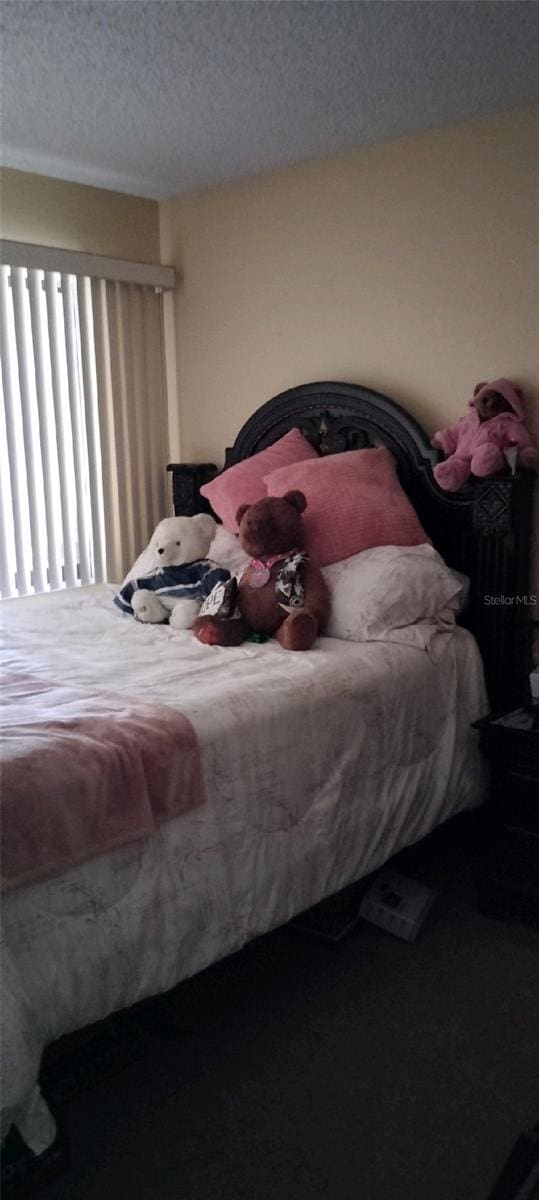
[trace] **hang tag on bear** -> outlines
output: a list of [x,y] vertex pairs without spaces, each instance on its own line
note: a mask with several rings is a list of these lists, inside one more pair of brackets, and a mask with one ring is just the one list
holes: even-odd
[[254,589],[259,589],[265,586],[268,581],[269,581],[271,572],[268,567],[263,566],[255,569],[255,573],[249,578],[249,586]]
[[216,583],[210,593],[201,606],[198,616],[212,616],[226,618],[239,618],[240,614],[237,607],[238,585],[236,578],[232,577],[226,581]]

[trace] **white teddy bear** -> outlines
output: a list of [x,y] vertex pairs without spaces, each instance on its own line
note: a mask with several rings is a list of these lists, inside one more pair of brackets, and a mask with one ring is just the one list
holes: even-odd
[[114,599],[119,608],[145,623],[168,623],[175,629],[187,629],[191,627],[203,601],[216,583],[229,578],[229,572],[213,563],[206,557],[217,527],[215,520],[210,515],[200,514],[190,518],[184,517],[166,518],[159,523],[145,552],[140,557]]

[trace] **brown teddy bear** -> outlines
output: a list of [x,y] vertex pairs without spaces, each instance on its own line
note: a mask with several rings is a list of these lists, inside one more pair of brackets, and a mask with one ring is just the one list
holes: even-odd
[[[220,596],[208,599],[193,625],[193,631],[202,643],[220,645],[238,645],[252,633],[274,634],[284,648],[292,650],[309,650],[328,620],[330,605],[329,591],[319,568],[310,563],[304,551],[305,537],[301,514],[306,508],[306,499],[301,491],[290,491],[281,498],[267,497],[251,505],[242,505],[236,514],[240,544],[250,557],[250,562],[241,577],[236,594],[223,597],[223,585],[217,585]],[[235,603],[237,607],[235,615],[230,612]]]

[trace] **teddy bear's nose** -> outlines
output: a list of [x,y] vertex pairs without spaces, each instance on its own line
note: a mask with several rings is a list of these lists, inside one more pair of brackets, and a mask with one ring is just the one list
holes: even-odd
[[158,548],[158,552],[161,556],[164,552],[164,548]]

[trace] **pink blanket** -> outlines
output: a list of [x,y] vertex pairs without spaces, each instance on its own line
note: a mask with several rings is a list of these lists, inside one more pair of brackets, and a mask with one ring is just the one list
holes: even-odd
[[0,693],[2,771],[0,793],[2,828],[2,886],[6,888],[60,873],[93,856],[151,834],[160,824],[204,803],[205,799],[197,738],[189,719],[167,706],[126,701],[125,697],[57,684],[13,670],[3,678]]

